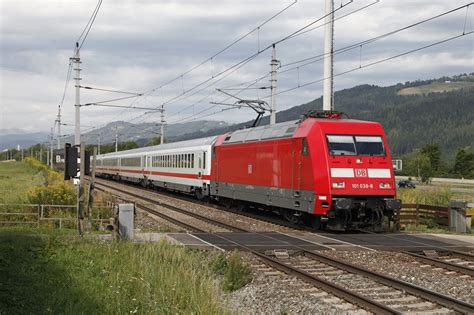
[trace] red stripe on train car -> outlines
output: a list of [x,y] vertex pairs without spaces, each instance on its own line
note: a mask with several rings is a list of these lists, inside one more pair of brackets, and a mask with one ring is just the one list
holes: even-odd
[[165,172],[151,171],[134,170],[116,169],[104,169],[98,168],[98,170],[129,173],[142,174],[173,177],[192,179],[195,179],[210,180],[210,175],[203,175],[200,177],[196,174],[189,174]]

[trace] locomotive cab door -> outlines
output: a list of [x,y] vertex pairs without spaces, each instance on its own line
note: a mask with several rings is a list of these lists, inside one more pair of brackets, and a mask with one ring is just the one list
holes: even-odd
[[[292,175],[293,191],[292,198],[297,199],[301,196],[301,143],[301,139],[294,139],[293,141],[292,158]],[[295,203],[295,207],[297,205],[296,201]]]
[[299,139],[294,139],[293,142],[292,158],[293,162],[292,172],[293,180],[293,193],[292,197],[294,200],[294,209],[302,211],[311,211],[311,203],[313,198],[307,194],[308,187],[306,187],[311,180],[312,176],[311,171],[311,162],[309,154],[309,150],[306,138],[301,138]]

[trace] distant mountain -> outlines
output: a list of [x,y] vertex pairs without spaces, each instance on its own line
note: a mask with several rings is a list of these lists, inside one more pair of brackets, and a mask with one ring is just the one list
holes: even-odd
[[[335,92],[334,101],[336,110],[344,112],[350,118],[380,122],[384,125],[393,156],[399,156],[405,154],[428,143],[439,143],[444,153],[451,156],[457,148],[469,146],[474,149],[474,74],[451,77],[443,77],[438,79],[401,83],[392,86],[384,87],[373,85],[362,85]],[[303,114],[311,110],[322,109],[322,97],[313,101],[277,113],[277,122],[300,119]],[[186,134],[178,139],[182,140],[220,134],[250,126],[252,121],[219,128],[205,132]],[[417,93],[409,93],[401,96],[399,92],[409,88],[416,88]],[[446,93],[440,87],[447,81],[451,81]],[[267,116],[262,119],[261,125],[269,124],[269,117]]]
[[2,129],[0,132],[0,151],[3,151],[4,149],[17,148],[18,145],[21,148],[27,148],[35,144],[42,142],[46,142],[48,138],[49,134],[44,132],[27,133],[27,132],[17,129]]
[[[86,133],[81,136],[81,141],[87,144],[98,144],[100,134],[100,142],[103,144],[108,144],[115,142],[116,129],[117,131],[119,143],[130,141],[135,141],[140,146],[147,144],[153,137],[160,137],[161,127],[159,123],[149,123],[133,124],[128,122],[118,121],[107,124],[106,126]],[[165,128],[165,141],[172,142],[181,137],[185,134],[189,134],[205,132],[219,128],[228,126],[228,124],[222,121],[196,121],[186,123],[166,125]],[[75,137],[71,136],[61,140],[62,144],[68,142],[73,143]]]

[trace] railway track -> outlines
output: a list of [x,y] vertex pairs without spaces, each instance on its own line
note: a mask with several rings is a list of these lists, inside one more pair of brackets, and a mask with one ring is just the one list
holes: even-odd
[[[399,314],[407,312],[415,312],[426,311],[439,314],[462,313],[474,313],[474,305],[382,274],[317,253],[311,252],[301,248],[294,248],[302,254],[288,259],[279,260],[242,244],[235,243],[238,248],[251,253],[256,256],[265,264],[283,272],[295,276],[304,281],[309,283],[351,303],[377,314]],[[101,183],[99,185],[148,202],[157,204],[164,207],[234,232],[248,232],[248,230],[230,225],[171,205],[162,203],[158,200],[105,184]],[[200,232],[206,232],[197,227],[165,215],[141,203],[136,203],[138,207],[184,228],[189,231]],[[234,241],[219,234],[219,237],[230,242]]]
[[[264,215],[256,213],[251,209],[246,208],[245,211],[239,210],[233,207],[229,206],[225,206],[215,203],[206,202],[200,201],[188,195],[181,193],[177,193],[166,191],[158,191],[150,188],[146,188],[133,183],[121,182],[121,185],[123,185],[150,192],[151,193],[163,195],[168,197],[195,204],[198,204],[202,206],[211,206],[216,209],[234,214],[263,222],[280,227],[303,231],[314,232],[313,228],[300,224],[294,224],[287,221],[276,215]],[[96,179],[96,183],[101,184],[111,182],[103,179]]]
[[[424,263],[438,268],[442,268],[450,271],[469,276],[474,277],[474,256],[463,253],[455,252],[444,252],[440,254],[436,251],[426,251],[422,254],[411,252],[402,252],[411,256]],[[465,257],[460,259],[458,256]]]
[[[414,258],[416,262],[424,263],[423,267],[431,266],[435,268],[441,268],[451,272],[455,272],[463,275],[474,276],[474,256],[469,254],[440,248],[441,255],[435,254],[428,255],[431,251],[426,251],[427,255],[413,252],[396,250],[401,252]],[[216,220],[198,214],[160,201],[155,198],[151,198],[106,184],[102,181],[98,184],[144,200],[148,202],[154,203],[180,213],[191,216],[197,219],[233,232],[248,232],[247,230]],[[208,232],[193,225],[189,225],[184,222],[180,225],[178,220],[150,208],[142,204],[137,204],[137,206],[174,224],[179,225],[186,230],[199,233]],[[228,209],[221,207],[225,211],[249,217],[253,219],[263,220],[268,223],[274,224],[278,226],[292,227],[292,224],[283,225],[278,219],[270,219],[264,216],[256,214],[249,214],[234,210]],[[393,238],[393,236],[376,234],[379,237],[384,237]],[[306,230],[306,227],[296,226],[300,230]],[[362,230],[363,233],[374,234],[374,233]],[[156,192],[148,189],[144,190],[152,193]],[[171,196],[182,200],[184,199],[180,197]],[[394,250],[387,246],[386,250]],[[190,198],[183,198],[187,201]]]
[[[234,232],[247,232],[247,230],[216,220],[210,218],[185,209],[180,208],[160,201],[154,198],[151,198],[122,189],[102,183],[96,183],[95,189],[105,191],[101,186],[138,199],[172,210],[172,211],[186,215],[215,226]],[[178,220],[173,217],[153,209],[147,205],[139,202],[134,204],[139,208],[170,222],[192,232],[209,232],[196,226]]]
[[[441,268],[453,272],[474,277],[474,255],[467,253],[453,250],[442,247],[438,247],[438,249],[424,250],[420,252],[418,251],[402,251],[389,247],[383,248],[387,250],[400,252],[412,257],[418,262],[425,263],[423,264],[437,268]],[[377,234],[378,237],[388,238],[393,239],[393,236],[380,234]],[[363,231],[361,232],[372,234],[371,232]],[[418,240],[416,243],[421,244]]]

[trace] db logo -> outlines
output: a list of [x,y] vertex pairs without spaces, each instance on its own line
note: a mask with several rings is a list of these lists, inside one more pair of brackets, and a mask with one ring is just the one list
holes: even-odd
[[367,175],[367,169],[355,169],[355,177],[367,177],[368,173]]

